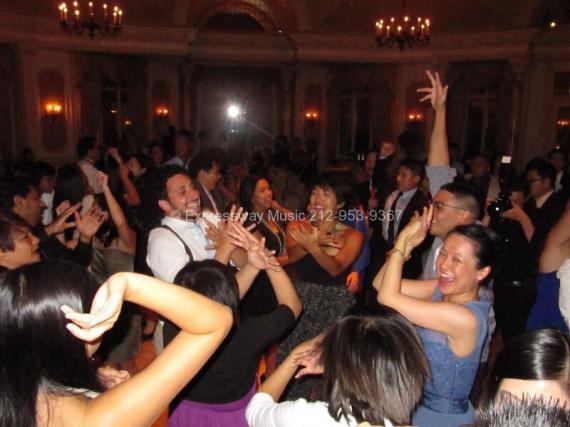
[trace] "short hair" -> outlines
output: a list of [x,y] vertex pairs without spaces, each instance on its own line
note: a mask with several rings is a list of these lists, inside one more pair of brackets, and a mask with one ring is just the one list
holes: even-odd
[[388,419],[395,425],[405,425],[409,423],[411,413],[421,397],[423,383],[429,372],[428,364],[421,344],[413,326],[397,312],[387,307],[381,306],[379,316],[349,316],[339,320],[327,330],[321,343],[321,362],[324,367],[323,382],[325,399],[328,403],[328,412],[337,422],[343,417],[353,416],[359,423],[366,421],[372,424],[384,425],[384,418]]
[[194,141],[194,137],[192,132],[186,129],[181,129],[177,131],[174,136],[175,139],[181,137],[188,139],[190,141]]
[[482,210],[482,196],[481,192],[477,190],[477,188],[472,185],[462,181],[453,181],[455,182],[448,183],[442,186],[441,189],[452,193],[457,201],[459,201],[463,208],[470,212],[475,219],[481,218]]
[[525,380],[554,380],[560,382],[567,394],[570,386],[570,336],[560,331],[552,329],[543,329],[516,336],[508,341],[497,357],[484,391],[484,402],[489,405],[493,404],[496,397],[502,380],[506,378]]
[[25,180],[19,180],[12,182],[0,182],[0,214],[6,215],[10,214],[13,210],[14,206],[14,198],[17,197],[26,198],[30,191],[33,185],[30,181],[23,179]]
[[565,150],[561,147],[553,147],[549,152],[547,158],[550,160],[553,155],[558,154],[559,154],[563,156],[565,162],[569,161],[568,160],[568,154],[566,150]]
[[570,425],[570,408],[559,404],[551,399],[545,399],[542,397],[535,397],[525,396],[521,399],[508,393],[501,394],[501,400],[497,404],[481,407],[477,410],[474,427],[512,427],[529,426],[552,427],[566,427]]
[[34,163],[31,180],[33,185],[38,186],[42,178],[48,176],[56,176],[56,170],[54,166],[49,163],[40,161]]
[[212,152],[208,150],[208,151],[201,152],[196,156],[191,159],[188,165],[188,169],[189,173],[192,178],[196,178],[201,170],[208,172],[213,168],[216,163],[219,164],[219,158]]
[[13,239],[13,231],[18,228],[23,228],[30,229],[30,225],[23,219],[17,215],[10,212],[8,213],[0,213],[0,251],[6,252],[7,251],[13,251],[15,247]]
[[461,236],[471,241],[475,249],[474,252],[477,268],[481,269],[489,266],[491,270],[482,283],[483,285],[488,283],[497,273],[501,264],[501,256],[502,250],[501,239],[494,231],[489,228],[479,224],[471,224],[467,225],[461,225],[457,226],[448,233],[447,237],[454,234]]
[[541,158],[536,158],[527,163],[525,170],[525,174],[533,170],[537,172],[541,179],[549,179],[552,187],[554,187],[556,180],[556,170],[552,164]]
[[423,179],[425,172],[425,168],[424,163],[416,159],[412,158],[407,158],[400,160],[398,165],[411,171],[414,176],[418,176]]
[[77,154],[79,159],[80,159],[84,158],[87,154],[89,150],[93,149],[97,141],[98,140],[94,137],[90,136],[84,136],[79,139],[77,146]]
[[168,200],[167,182],[171,177],[181,174],[189,177],[188,171],[182,167],[177,165],[167,165],[161,168],[157,175],[157,179],[152,182],[153,187],[152,190],[155,200]]
[[237,316],[239,299],[239,290],[237,280],[234,272],[231,267],[213,259],[212,260],[194,261],[187,263],[175,276],[174,283],[196,292],[230,308],[236,320]]
[[338,204],[345,204],[343,208],[344,210],[348,210],[356,205],[356,198],[353,183],[354,177],[345,172],[327,172],[320,175],[313,181],[309,195],[317,187],[324,189],[329,189],[334,192]]

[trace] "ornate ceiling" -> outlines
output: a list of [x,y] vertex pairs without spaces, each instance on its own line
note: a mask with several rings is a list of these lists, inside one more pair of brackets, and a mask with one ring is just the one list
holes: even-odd
[[[400,14],[402,10],[402,3],[395,0],[210,0],[116,0],[119,5],[125,10],[125,25],[198,28],[205,25],[210,17],[218,13],[239,13],[253,16],[267,31],[282,29],[291,33],[298,32],[353,34],[371,32],[376,18]],[[554,19],[563,24],[570,24],[570,1],[566,0],[407,0],[407,10],[410,15],[431,16],[435,32],[443,34],[510,30],[538,27]],[[0,0],[0,12],[47,18],[57,16],[57,6],[62,0]],[[95,0],[96,7],[104,2]],[[104,0],[113,5],[115,0]]]

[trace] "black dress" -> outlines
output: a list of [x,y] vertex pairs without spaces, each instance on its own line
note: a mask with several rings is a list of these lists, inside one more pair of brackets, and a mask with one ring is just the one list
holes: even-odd
[[[295,286],[303,305],[303,310],[294,329],[280,345],[278,351],[278,362],[282,363],[289,353],[299,344],[318,335],[324,331],[338,319],[343,316],[352,305],[354,300],[353,295],[349,293],[345,286],[346,280],[350,267],[336,277],[331,275],[319,265],[312,255],[308,254],[296,262],[297,272]],[[304,398],[312,401],[320,399],[321,380],[316,378],[304,377],[291,383],[281,400],[295,400],[299,398]]]

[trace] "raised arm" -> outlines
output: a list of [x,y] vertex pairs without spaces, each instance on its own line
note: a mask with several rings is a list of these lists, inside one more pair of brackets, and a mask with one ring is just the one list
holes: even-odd
[[549,272],[558,270],[564,259],[568,257],[568,253],[564,250],[564,246],[570,244],[570,204],[569,204],[560,219],[551,229],[546,240],[545,245],[540,257],[540,271]]
[[448,86],[443,86],[438,73],[432,74],[428,69],[426,73],[431,83],[431,87],[423,88],[418,89],[418,92],[428,93],[420,101],[425,101],[429,100],[435,112],[435,119],[430,141],[427,162],[428,166],[449,166],[450,162],[448,143],[446,128],[446,103]]
[[285,271],[282,269],[279,271],[271,270],[267,270],[267,273],[276,296],[277,302],[289,307],[293,313],[296,319],[300,316],[302,309],[302,304],[295,288],[289,277]]
[[102,172],[98,171],[97,174],[97,178],[100,185],[103,190],[104,196],[108,206],[111,219],[114,223],[119,234],[119,237],[134,254],[136,247],[136,234],[133,229],[129,225],[123,211],[111,191],[108,184],[108,176]]
[[388,259],[383,279],[379,285],[378,302],[396,310],[414,324],[429,329],[444,333],[448,338],[451,348],[456,355],[461,357],[470,353],[476,344],[477,320],[474,314],[464,306],[452,303],[427,301],[408,296],[403,293],[401,288],[402,282],[402,269],[406,258],[417,245],[425,238],[433,212],[433,206],[428,210],[424,209],[423,216],[413,218],[400,234],[394,246],[395,250]]
[[129,301],[154,311],[174,322],[182,330],[178,335],[150,365],[138,374],[95,399],[86,401],[84,409],[84,426],[133,426],[150,425],[164,410],[172,399],[202,367],[224,339],[232,324],[232,314],[228,308],[194,292],[179,286],[169,284],[154,278],[133,273],[117,273],[101,286],[94,300],[91,314],[79,314],[66,310],[66,316],[76,323],[70,329],[75,335],[84,340],[91,341],[101,335],[101,331],[110,328],[119,315],[122,300]]
[[109,155],[116,161],[119,167],[119,176],[125,192],[124,196],[126,201],[129,206],[137,206],[141,203],[140,196],[136,187],[132,181],[129,176],[129,172],[128,167],[124,164],[123,160],[115,147],[108,150]]

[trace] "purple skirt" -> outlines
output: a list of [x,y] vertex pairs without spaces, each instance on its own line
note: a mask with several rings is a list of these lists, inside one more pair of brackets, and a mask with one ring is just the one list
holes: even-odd
[[212,404],[183,400],[181,402],[169,417],[168,422],[168,427],[248,427],[245,416],[246,407],[256,391],[255,383],[246,395],[240,400],[224,404]]

